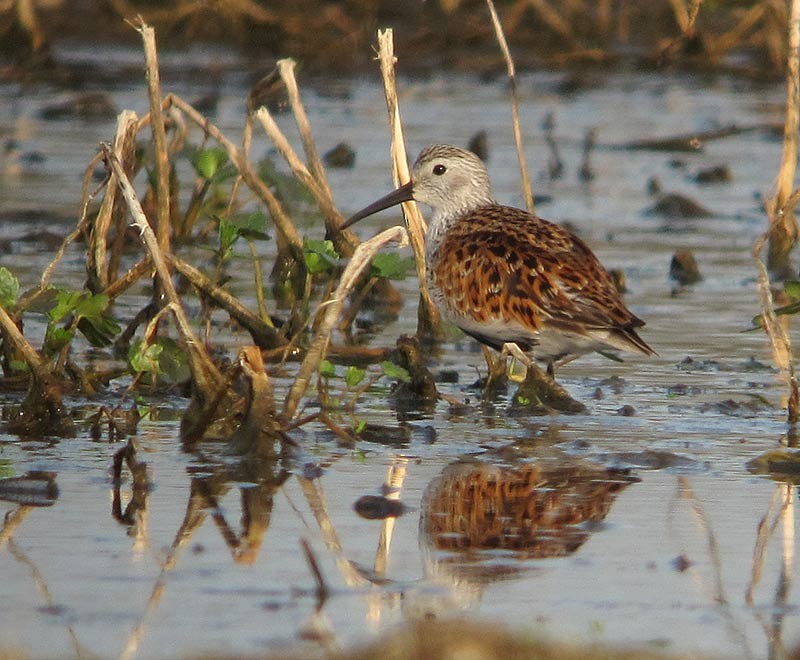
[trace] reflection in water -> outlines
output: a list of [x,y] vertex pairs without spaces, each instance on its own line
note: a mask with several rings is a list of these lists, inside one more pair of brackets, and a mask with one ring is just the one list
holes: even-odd
[[486,582],[526,567],[519,565],[498,565],[498,551],[509,551],[514,559],[558,557],[572,554],[590,537],[592,526],[606,517],[617,494],[631,483],[639,481],[627,471],[561,456],[557,458],[506,466],[478,460],[464,460],[451,464],[429,486],[424,496],[421,518],[421,542],[428,551],[451,551],[451,554],[431,553],[436,572],[455,573],[457,577],[466,577]]

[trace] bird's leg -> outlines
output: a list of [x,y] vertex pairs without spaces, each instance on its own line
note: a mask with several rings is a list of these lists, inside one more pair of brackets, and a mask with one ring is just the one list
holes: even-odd
[[550,360],[547,365],[547,374],[551,379],[555,380],[554,373],[554,361]]
[[[505,342],[501,349],[501,359],[504,363],[508,357],[513,358],[508,370],[508,379],[516,382],[523,382],[529,369],[536,367],[532,359],[524,353],[516,343],[512,342]],[[520,362],[526,368],[519,377],[514,371],[514,361]]]
[[566,390],[555,382],[553,361],[548,362],[546,373],[536,365],[534,360],[523,352],[516,343],[505,343],[502,348],[501,355],[505,356],[509,355],[526,366],[526,372],[513,399],[514,406],[532,410],[544,408],[566,412],[581,412],[585,410],[584,406],[569,395]]
[[490,399],[505,392],[507,384],[506,366],[505,361],[502,357],[495,358],[491,349],[482,345],[483,354],[487,364],[488,372],[485,384],[483,388],[483,397]]

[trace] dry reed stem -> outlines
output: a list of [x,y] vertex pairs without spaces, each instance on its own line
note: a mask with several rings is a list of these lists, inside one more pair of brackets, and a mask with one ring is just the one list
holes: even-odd
[[47,376],[47,372],[44,367],[41,357],[35,349],[28,341],[3,306],[0,306],[0,334],[2,334],[4,340],[9,342],[14,349],[19,352],[33,373],[38,377]]
[[[393,178],[396,185],[401,185],[410,181],[410,176],[395,81],[395,60],[392,29],[378,30],[379,60],[383,80],[391,133],[391,151],[393,166]],[[426,224],[415,202],[409,201],[402,204],[408,228],[410,240],[415,257],[415,263],[421,294],[418,315],[419,334],[437,336],[441,333],[440,314],[430,295],[427,285],[425,258],[425,240]]]
[[122,276],[110,283],[103,293],[107,295],[110,301],[114,299],[145,275],[148,271],[152,270],[152,263],[149,256],[144,256],[141,260],[126,270]]
[[149,105],[150,106],[151,126],[155,155],[156,198],[157,202],[156,212],[157,216],[156,233],[159,245],[162,251],[169,251],[170,239],[170,166],[162,104],[157,52],[154,29],[148,25],[140,18],[136,27],[143,40]]
[[494,5],[493,0],[486,0],[498,43],[506,63],[511,92],[512,112],[512,122],[516,147],[519,161],[522,189],[525,200],[526,208],[531,214],[535,214],[535,206],[522,141],[519,116],[519,105],[514,63],[498,16]]
[[[289,100],[302,142],[309,168],[322,194],[317,198],[318,202],[330,225],[328,228],[333,231],[338,230],[344,219],[335,207],[331,190],[326,175],[324,167],[317,151],[310,124],[300,97],[299,89],[295,78],[294,71],[296,64],[294,60],[287,58],[278,61],[277,66],[280,76],[286,87]],[[350,239],[351,251],[355,248],[357,241]]]
[[216,285],[198,269],[173,254],[167,254],[166,259],[170,266],[187,278],[193,286],[216,305],[225,311],[251,334],[253,341],[261,347],[272,348],[285,344],[286,340],[271,326],[265,323],[259,316],[248,309],[234,296],[222,287]]
[[159,280],[176,321],[177,329],[186,349],[193,376],[193,382],[201,396],[207,400],[212,398],[223,378],[217,368],[205,353],[199,340],[195,337],[188,319],[181,305],[179,297],[172,282],[169,269],[156,237],[148,222],[137,196],[116,154],[109,145],[103,143],[102,148],[109,166],[116,176],[131,215],[134,224],[139,230],[142,239],[155,267]]
[[26,309],[32,302],[48,288],[50,280],[55,269],[63,257],[69,245],[73,243],[84,231],[88,223],[89,205],[99,191],[106,186],[105,180],[94,192],[89,193],[89,186],[91,182],[95,166],[101,163],[103,158],[102,153],[97,153],[85,169],[81,195],[81,213],[75,228],[62,242],[51,261],[43,271],[38,287],[20,297],[17,303],[17,309],[21,311]]
[[337,230],[345,220],[336,207],[330,192],[327,181],[320,182],[318,176],[314,175],[302,161],[285,136],[266,107],[262,106],[254,113],[267,135],[284,158],[295,176],[313,195],[324,215],[327,233],[331,236],[338,253],[345,257],[350,257],[359,242],[351,230],[341,232]]
[[[800,414],[800,393],[794,369],[790,339],[787,328],[776,319],[767,269],[782,271],[789,269],[789,252],[796,237],[797,228],[792,206],[786,204],[790,201],[796,201],[797,196],[791,193],[796,169],[797,147],[797,132],[800,121],[800,95],[797,76],[800,71],[800,0],[792,0],[789,33],[790,50],[788,58],[787,91],[787,103],[782,160],[777,180],[775,197],[766,205],[770,224],[768,230],[756,240],[752,252],[758,271],[757,285],[762,314],[762,325],[770,343],[773,359],[788,389],[787,410],[787,421],[791,424],[796,423]],[[769,248],[766,268],[760,256],[767,241]]]
[[758,272],[757,285],[761,310],[762,326],[770,342],[773,360],[779,370],[779,374],[786,384],[788,390],[787,411],[787,420],[791,425],[797,422],[800,411],[800,394],[793,363],[791,343],[787,328],[779,322],[774,311],[774,303],[767,270],[759,255],[770,232],[767,232],[757,240],[753,252]]
[[[89,260],[96,280],[101,289],[106,289],[112,276],[108,259],[108,233],[111,229],[118,191],[115,175],[112,173],[106,187],[105,194],[93,224]],[[118,115],[116,132],[113,144],[114,151],[123,155],[123,162],[131,163],[127,156],[127,152],[130,145],[135,146],[135,137],[139,119],[134,111],[125,110]]]
[[671,5],[675,19],[682,33],[686,36],[691,36],[694,32],[694,27],[702,0],[674,0],[670,0]]
[[406,244],[407,233],[403,227],[396,226],[388,229],[358,246],[346,267],[332,296],[319,306],[314,324],[317,330],[285,400],[283,412],[285,420],[290,420],[295,416],[301,399],[309,386],[311,378],[318,369],[320,362],[325,356],[331,335],[346,299],[377,252],[388,243],[395,241],[402,246]]
[[228,139],[221,131],[193,107],[178,96],[169,94],[166,101],[181,110],[196,124],[219,143],[227,153],[229,158],[241,175],[244,182],[267,206],[276,229],[289,248],[293,257],[302,263],[303,255],[303,241],[291,219],[285,211],[281,203],[255,171],[245,152]]
[[781,163],[776,182],[775,195],[768,205],[768,210],[772,227],[770,233],[767,260],[767,264],[770,271],[784,276],[792,271],[789,254],[797,239],[798,228],[793,209],[785,209],[785,203],[794,187],[798,153],[798,128],[800,128],[800,91],[798,78],[800,74],[800,0],[791,0],[790,14],[788,24],[787,93],[786,112]]

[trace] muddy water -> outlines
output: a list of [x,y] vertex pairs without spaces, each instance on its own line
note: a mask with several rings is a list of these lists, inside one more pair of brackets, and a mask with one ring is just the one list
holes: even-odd
[[[549,196],[538,208],[541,216],[571,223],[608,266],[625,270],[629,305],[649,323],[643,334],[659,356],[617,364],[593,355],[562,368],[558,378],[590,411],[583,416],[511,416],[507,399],[481,405],[470,385],[486,367],[474,343],[453,331],[434,370],[458,375],[439,388],[467,404],[407,415],[386,404],[388,388],[363,398],[356,414],[379,430],[350,450],[312,427],[297,433],[305,457],[269,474],[239,466],[214,445],[193,456],[180,450],[177,419],[186,401],[176,397],[153,402],[153,417],[140,423],[136,439],[153,488],[131,508],[129,483],[122,490],[117,519],[109,470],[117,446],[92,441],[83,425],[75,439],[22,439],[0,433],[0,468],[5,478],[35,470],[52,472],[59,491],[55,502],[0,502],[8,517],[0,539],[0,644],[40,658],[80,656],[163,658],[194,652],[256,652],[357,644],[410,617],[462,615],[506,623],[515,630],[569,640],[611,642],[738,658],[763,657],[800,642],[794,571],[794,488],[749,472],[746,463],[783,442],[782,394],[761,333],[742,333],[757,310],[751,244],[765,224],[757,196],[769,192],[781,147],[770,131],[758,129],[707,143],[696,153],[617,150],[626,141],[709,130],[723,126],[757,127],[780,120],[783,87],[737,80],[633,73],[591,75],[576,89],[563,74],[536,74],[521,78],[523,134],[537,194]],[[0,238],[12,244],[0,260],[31,286],[53,251],[41,242],[42,232],[66,233],[77,212],[82,171],[98,141],[111,139],[114,119],[43,121],[37,114],[63,93],[45,85],[22,88],[0,87],[0,137],[16,139],[22,153],[40,152],[44,161],[7,154],[0,180]],[[498,200],[522,204],[504,82],[444,76],[401,82],[401,103],[411,152],[433,141],[465,144],[478,129],[488,131],[490,171]],[[384,103],[375,79],[306,83],[303,93],[321,151],[344,139],[358,152],[354,170],[330,170],[331,185],[342,212],[348,215],[390,187]],[[165,57],[165,85],[189,99],[218,91],[217,123],[234,138],[240,129],[247,76],[239,62],[226,60],[209,75],[197,75],[206,64],[196,53],[196,71],[184,59]],[[668,219],[646,213],[655,201],[646,191],[649,178],[658,177],[664,190],[688,195],[712,211],[706,219]],[[119,53],[103,86],[119,108],[146,109],[144,85],[125,73],[139,53]],[[407,510],[393,525],[359,517],[352,506],[363,495],[378,495],[390,479]],[[672,253],[683,246],[694,250],[705,280],[675,295],[667,274]],[[400,320],[371,338],[375,345],[391,345],[400,333],[413,331],[417,287],[411,279],[399,284],[406,301]],[[549,153],[540,123],[552,111],[564,177],[547,177]],[[309,542],[331,593],[321,609],[300,540]],[[585,131],[597,128],[598,147],[590,154],[594,177],[588,184],[577,177]],[[691,179],[700,169],[721,164],[730,166],[732,182],[701,187]],[[80,285],[84,260],[77,249],[68,253],[55,280]],[[772,526],[785,497],[788,503],[761,560],[754,560],[761,520]],[[390,212],[358,226],[363,237],[397,220]],[[244,339],[219,328],[218,339],[232,354]],[[67,52],[74,66],[89,66],[90,53]],[[120,382],[100,398],[113,405],[126,383]],[[783,600],[775,595],[782,576],[789,588]],[[94,351],[92,359],[111,360],[110,354]],[[98,404],[77,401],[79,412]],[[246,292],[249,279],[231,285]],[[17,395],[2,392],[3,406]]]

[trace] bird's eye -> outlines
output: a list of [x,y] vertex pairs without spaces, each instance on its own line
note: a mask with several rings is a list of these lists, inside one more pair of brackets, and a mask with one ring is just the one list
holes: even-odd
[[432,171],[436,175],[443,175],[446,171],[446,166],[441,164],[438,164],[434,166]]

